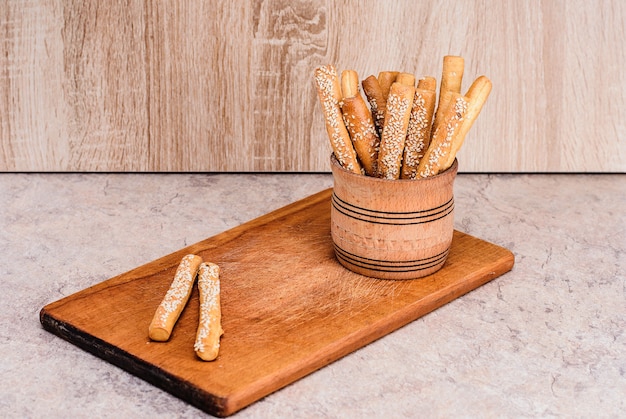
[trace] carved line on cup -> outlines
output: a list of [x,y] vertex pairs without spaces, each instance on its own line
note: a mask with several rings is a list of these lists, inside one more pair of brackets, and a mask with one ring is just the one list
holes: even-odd
[[[454,201],[453,197],[446,203],[437,207],[427,210],[412,212],[387,212],[371,210],[352,205],[339,198],[334,192],[332,198],[332,205],[338,212],[348,217],[367,222],[390,225],[407,225],[422,224],[435,221],[445,217],[454,211]],[[367,211],[374,214],[369,214],[361,211]],[[359,211],[352,209],[356,207]],[[424,214],[422,215],[412,215],[414,214]],[[395,215],[405,215],[400,217]],[[387,220],[396,220],[395,222]]]
[[416,272],[422,270],[429,269],[445,262],[449,252],[449,248],[437,255],[427,258],[409,261],[402,261],[398,262],[379,260],[369,258],[361,257],[346,251],[335,245],[335,252],[337,257],[346,262],[355,266],[375,271],[386,272]]
[[[369,212],[376,214],[386,214],[401,215],[414,216],[414,214],[418,214],[431,212],[439,210],[452,204],[453,202],[453,196],[445,203],[433,208],[424,210],[416,211],[401,212],[383,211],[375,210],[362,207],[351,204],[346,201],[342,199],[333,191],[333,198],[340,202],[342,204],[347,207],[356,208],[357,210]],[[395,218],[402,219],[407,217],[388,217],[391,218]]]

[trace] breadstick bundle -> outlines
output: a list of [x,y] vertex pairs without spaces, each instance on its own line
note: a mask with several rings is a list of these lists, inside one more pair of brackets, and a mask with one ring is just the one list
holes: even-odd
[[464,95],[460,94],[464,70],[464,58],[457,56],[444,56],[438,99],[436,90],[437,80],[430,75],[416,80],[414,74],[396,71],[381,71],[377,76],[371,75],[360,82],[365,98],[361,94],[356,70],[345,70],[339,76],[334,66],[328,65],[317,68],[314,76],[328,134],[333,152],[339,163],[346,169],[355,173],[389,179],[413,179],[433,176],[449,168],[453,163],[469,130],[478,116],[490,93],[492,85],[487,77],[479,76]]
[[148,329],[149,338],[154,341],[164,342],[169,340],[173,329],[182,311],[187,304],[197,277],[198,283],[200,306],[199,322],[194,345],[194,349],[197,356],[204,361],[211,361],[217,358],[220,344],[220,339],[223,333],[221,325],[220,287],[219,276],[219,266],[213,263],[204,262],[200,256],[190,254],[183,257],[178,267],[173,280],[166,294],[156,310]]

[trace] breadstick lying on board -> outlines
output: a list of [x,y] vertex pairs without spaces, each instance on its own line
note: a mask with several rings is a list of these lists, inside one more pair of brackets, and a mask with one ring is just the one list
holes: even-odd
[[349,134],[343,122],[342,113],[339,104],[341,100],[341,89],[336,70],[333,65],[326,65],[317,68],[314,73],[314,77],[325,121],[326,128],[335,157],[344,168],[357,174],[361,174],[361,167],[357,159],[356,153],[350,139]]
[[370,105],[373,120],[377,131],[380,136],[384,123],[386,104],[386,100],[384,96],[378,80],[375,76],[371,75],[362,81],[363,90]]
[[452,140],[451,148],[448,159],[443,169],[444,170],[448,168],[452,165],[457,154],[461,147],[468,132],[477,118],[492,89],[492,82],[485,76],[479,76],[472,84],[466,94],[468,101],[468,106],[467,111],[460,126],[454,136]]
[[371,113],[358,89],[358,76],[356,72],[352,70],[342,71],[342,96],[341,107],[344,121],[349,133],[358,158],[367,176],[375,176],[380,139],[377,133]]
[[387,103],[385,121],[382,134],[378,159],[378,176],[387,179],[398,179],[400,175],[401,162],[411,110],[413,100],[416,88],[399,83],[393,83],[391,87]]
[[211,361],[217,358],[220,346],[220,338],[224,332],[221,326],[220,282],[219,277],[219,266],[213,263],[202,263],[199,268],[198,279],[198,283],[200,307],[200,312],[199,321],[194,348],[196,355],[204,361]]
[[165,296],[158,307],[149,326],[149,338],[155,341],[167,341],[170,337],[172,330],[188,300],[192,290],[198,270],[199,266],[202,262],[202,257],[190,254],[183,257],[178,267],[174,278]]
[[411,111],[405,142],[400,179],[415,179],[417,176],[417,170],[420,162],[429,146],[431,133],[432,121],[436,100],[436,90],[427,90],[418,88],[416,89]]
[[467,111],[468,105],[468,99],[457,93],[452,93],[452,97],[447,110],[441,117],[441,123],[435,128],[430,145],[419,165],[417,173],[417,177],[427,177],[436,175],[445,169],[444,167],[448,160],[452,140],[462,121]]

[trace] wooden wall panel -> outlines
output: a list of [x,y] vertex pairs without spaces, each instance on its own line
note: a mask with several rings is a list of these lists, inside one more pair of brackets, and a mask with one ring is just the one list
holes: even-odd
[[69,156],[70,152],[68,131],[65,117],[66,107],[63,96],[63,43],[58,23],[62,21],[61,11],[55,3],[19,2],[0,2],[0,170],[59,169],[64,166],[69,166]]
[[626,172],[626,48],[622,48],[626,25],[626,5],[618,0],[543,0],[405,1],[262,0],[248,1],[116,0],[8,0],[0,3],[0,171],[327,171],[329,148],[312,79],[313,67],[327,63],[357,70],[363,78],[384,69],[396,69],[439,77],[444,54],[462,55],[466,58],[465,89],[480,73],[492,78],[494,91],[460,153],[461,171],[488,172]]
[[108,2],[75,0],[62,2],[62,21],[61,34],[63,57],[63,89],[65,120],[67,132],[68,154],[67,170],[120,171],[137,171],[147,167],[149,144],[147,133],[147,82],[146,43],[144,30],[145,22],[142,2],[136,1],[112,1]]

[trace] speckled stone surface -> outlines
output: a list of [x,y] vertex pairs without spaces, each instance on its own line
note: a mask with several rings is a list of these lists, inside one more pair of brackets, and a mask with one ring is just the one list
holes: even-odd
[[[508,248],[516,255],[514,270],[383,338],[257,402],[234,416],[239,418],[384,417],[625,417],[626,409],[626,175],[459,175],[455,185],[456,229]],[[0,174],[0,276],[3,284],[0,311],[0,416],[8,418],[114,418],[127,417],[140,418],[203,417],[203,412],[43,330],[37,317],[42,306],[333,185],[330,174]]]

